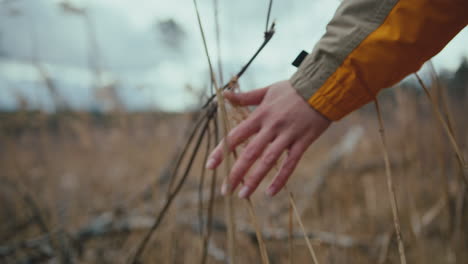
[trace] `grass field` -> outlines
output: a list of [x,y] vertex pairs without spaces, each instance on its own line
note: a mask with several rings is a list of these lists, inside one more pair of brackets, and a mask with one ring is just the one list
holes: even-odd
[[[166,197],[169,179],[169,168],[190,124],[191,114],[145,113],[124,113],[95,114],[75,112],[48,114],[37,112],[20,111],[1,114],[0,167],[0,263],[125,263],[154,220]],[[320,263],[399,263],[398,253],[386,183],[384,162],[380,146],[378,121],[371,105],[336,124],[308,150],[289,182],[289,187],[296,197],[298,208],[311,238]],[[427,97],[399,88],[382,106],[405,247],[408,263],[468,263],[468,216],[466,192],[457,160],[447,135],[433,113]],[[161,225],[152,237],[141,259],[145,263],[199,263],[202,242],[199,234],[198,185],[202,168],[203,146],[186,182]],[[288,200],[284,191],[272,199],[262,193],[268,179],[252,197],[271,263],[289,263],[288,228]],[[237,230],[237,263],[261,263],[255,233],[244,201],[234,200]],[[223,198],[219,194],[219,179],[213,217],[213,233],[208,252],[208,263],[225,263],[227,256]],[[439,100],[442,111],[451,110],[448,119],[457,141],[466,158],[468,140],[467,105],[448,102],[448,108]],[[294,226],[293,263],[312,263],[297,222]],[[210,178],[206,178],[204,188],[203,209],[207,209]]]

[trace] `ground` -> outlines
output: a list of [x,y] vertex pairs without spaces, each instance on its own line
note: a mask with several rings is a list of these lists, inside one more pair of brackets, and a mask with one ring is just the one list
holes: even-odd
[[[186,131],[190,126],[191,114],[145,113],[127,113],[95,114],[70,112],[55,114],[22,111],[1,114],[0,174],[0,263],[55,263],[69,259],[75,263],[124,263],[133,253],[164,203],[169,180],[169,165],[177,156],[177,150],[186,137]],[[389,198],[378,124],[372,104],[335,125],[308,150],[289,182],[289,189],[293,192],[305,226],[312,238],[313,246],[321,263],[399,263],[399,259]],[[464,190],[456,157],[446,133],[432,112],[432,106],[424,96],[401,90],[383,102],[384,121],[404,241],[408,263],[466,263],[468,259],[466,198],[461,198]],[[188,178],[161,224],[152,237],[142,257],[142,263],[199,263],[202,245],[199,233],[198,186],[202,169],[202,159],[205,149],[203,145]],[[263,193],[265,183],[252,197],[271,263],[289,263],[288,225],[289,211],[287,196],[284,191],[274,198],[268,198]],[[237,234],[236,250],[239,263],[261,263],[253,226],[244,201],[235,199]],[[214,229],[208,252],[208,263],[223,263],[226,256],[226,226],[224,222],[224,203],[217,186],[213,219]],[[449,104],[451,125],[458,143],[466,157],[468,140],[465,105]],[[293,263],[312,263],[298,223],[294,221]],[[203,204],[204,212],[208,207],[210,174],[206,174]],[[351,140],[349,150],[338,147]],[[355,131],[354,139],[350,139],[349,131]]]

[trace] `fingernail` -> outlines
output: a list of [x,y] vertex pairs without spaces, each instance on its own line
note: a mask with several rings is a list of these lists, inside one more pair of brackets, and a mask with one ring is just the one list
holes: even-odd
[[215,161],[213,158],[210,158],[207,162],[205,166],[207,169],[214,169]]
[[249,186],[243,186],[239,192],[238,195],[239,198],[247,198],[248,194],[249,194],[250,190]]
[[266,193],[269,197],[273,197],[275,190],[273,187],[269,187],[266,191]]
[[229,187],[225,184],[222,184],[221,190],[221,194],[224,196],[225,196],[227,192],[227,187]]

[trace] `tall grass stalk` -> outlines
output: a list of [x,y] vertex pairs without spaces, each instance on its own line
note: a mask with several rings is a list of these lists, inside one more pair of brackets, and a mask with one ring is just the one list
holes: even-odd
[[267,251],[266,246],[263,240],[262,234],[260,228],[254,208],[252,201],[250,199],[246,199],[248,210],[253,223],[256,235],[259,245],[259,249],[262,261],[263,264],[269,264],[269,260]]
[[[227,136],[229,129],[229,127],[226,108],[223,96],[221,90],[218,86],[210,58],[205,35],[202,24],[200,14],[196,0],[193,0],[194,6],[196,13],[199,28],[203,41],[203,45],[209,68],[210,72],[211,80],[215,89],[217,102],[219,107],[218,116],[222,125],[223,134],[224,156],[225,162],[224,160],[225,179],[228,178],[231,166],[230,161],[229,150],[228,148],[229,144]],[[226,219],[228,226],[228,246],[229,258],[230,264],[236,264],[236,252],[235,223],[234,218],[235,220],[232,197],[230,193],[225,196],[225,213]]]
[[182,146],[181,151],[178,150],[176,153],[180,153],[177,158],[175,163],[170,165],[172,165],[173,166],[169,166],[169,171],[174,171],[174,173],[170,179],[168,186],[167,196],[166,198],[173,192],[175,181],[176,183],[176,176],[184,157],[189,149],[188,147],[192,142],[195,138],[199,129],[206,120],[207,117],[208,119],[209,111],[208,111],[205,113],[196,120],[194,125],[193,125],[192,129],[188,135],[186,140]]
[[[246,198],[246,202],[251,220],[255,230],[255,234],[259,245],[259,249],[262,261],[263,264],[269,264],[269,260],[267,251],[265,243],[263,239],[261,229],[258,223],[258,218],[255,212],[253,203],[250,198]],[[233,109],[240,117],[240,122],[246,119],[248,115],[248,109],[238,107],[234,105]],[[237,87],[237,81],[235,78],[230,82],[233,87]],[[238,157],[236,150],[233,150],[233,156],[236,161]],[[242,180],[240,184],[245,184]]]
[[[314,250],[311,243],[306,230],[304,226],[299,212],[298,212],[295,200],[291,191],[290,192],[286,183],[285,190],[288,194],[290,214],[290,221],[288,231],[289,229],[289,244],[290,258],[290,262],[292,262],[292,257],[293,247],[292,240],[293,234],[292,213],[293,211],[299,223],[310,254],[315,264],[319,263]],[[240,108],[234,105],[234,110],[238,111],[241,117],[245,119],[250,112],[247,108],[243,114]],[[278,166],[278,162],[274,167],[277,172],[279,171]],[[260,239],[259,242],[260,245]]]
[[218,75],[220,83],[224,83],[223,72],[221,50],[221,42],[220,38],[221,34],[219,16],[219,0],[213,0],[213,8],[214,12],[215,28],[216,43],[217,51],[217,61]]
[[310,254],[315,264],[319,264],[319,262],[317,258],[314,250],[311,243],[307,232],[305,228],[300,214],[297,209],[296,203],[293,194],[288,189],[287,185],[285,185],[285,190],[288,194],[289,203],[293,210],[298,222],[302,232]]
[[[201,130],[198,134],[197,140],[195,144],[194,149],[185,168],[181,178],[175,186],[173,191],[167,196],[165,202],[152,225],[149,230],[141,241],[138,245],[135,254],[130,258],[128,263],[134,264],[139,263],[139,258],[143,253],[152,235],[156,230],[159,226],[166,215],[172,203],[180,191],[186,180],[195,159],[197,155],[203,139],[213,114],[215,113],[213,109],[208,115]],[[172,176],[175,177],[176,173]],[[177,172],[178,168],[175,169]]]
[[273,4],[273,0],[269,0],[269,2],[267,14],[266,19],[265,32],[268,32],[268,28],[270,24],[269,23],[271,15],[272,6]]
[[437,106],[431,94],[426,86],[420,77],[416,72],[415,74],[416,78],[423,89],[431,104],[434,113],[442,126],[446,132],[448,136],[457,158],[460,168],[461,166],[461,171],[462,177],[468,187],[468,177],[465,171],[468,170],[468,166],[465,161],[463,154],[456,140],[453,132],[451,128],[447,122],[444,118],[440,110]]
[[381,143],[382,150],[384,158],[386,175],[388,191],[391,204],[394,225],[397,238],[400,261],[401,264],[407,264],[404,245],[401,232],[400,220],[397,201],[395,192],[395,188],[393,183],[393,179],[387,145],[386,141],[385,130],[378,100],[379,99],[375,98],[375,106],[379,124],[379,128]]
[[[204,234],[204,225],[203,204],[203,191],[205,180],[206,168],[205,166],[201,166],[201,170],[199,183],[198,188],[198,208],[199,228],[199,232],[201,236]],[[210,126],[208,126],[207,133],[206,143],[206,147],[205,152],[203,158],[203,163],[201,164],[206,164],[210,149],[211,149],[211,133]],[[203,240],[202,238],[202,242],[203,244]]]
[[[210,57],[200,15],[196,0],[193,0],[194,4],[200,31],[202,36],[203,44],[210,72],[212,83],[215,89],[217,102],[219,107],[218,116],[223,126],[223,138],[224,166],[224,172],[225,174],[224,183],[229,185],[229,181],[228,177],[231,169],[231,160],[229,148],[228,134],[230,130],[230,126],[226,108],[226,104],[220,88],[217,83]],[[236,263],[236,239],[235,234],[236,230],[234,210],[232,195],[232,193],[228,192],[225,197],[225,211],[226,221],[228,225],[228,242],[229,260],[231,264]],[[248,210],[252,220],[255,230],[257,239],[259,244],[259,248],[263,264],[269,264],[268,256],[265,244],[262,237],[261,232],[255,212],[253,204],[251,200],[247,199]],[[234,85],[237,81],[237,76],[235,76],[230,83],[230,85]]]
[[[14,181],[9,180],[5,179],[3,184],[7,184],[11,186],[20,196],[24,202],[30,209],[34,217],[34,222],[36,222],[38,227],[42,233],[47,234],[52,234],[50,226],[46,222],[46,215],[43,211],[40,206],[37,198],[33,194],[26,186],[24,182],[25,177],[26,173],[22,168],[18,160],[18,155],[16,151],[16,148],[13,142],[9,140],[7,136],[0,130],[0,139],[6,146],[9,151],[10,160],[13,165],[16,176]],[[59,235],[51,235],[51,243],[53,250],[59,252],[60,260],[65,263],[68,263],[68,258],[65,256],[68,256],[67,251],[65,247],[59,240]]]
[[[310,254],[315,264],[319,264],[318,260],[314,251],[306,230],[303,223],[299,212],[298,212],[295,200],[291,191],[288,190],[287,183],[285,186],[285,190],[288,194],[290,214],[289,232],[288,237],[289,235],[289,244],[290,258],[290,262],[292,262],[292,254],[293,250],[292,237],[293,237],[292,212],[294,212],[297,219],[299,223]],[[239,111],[241,117],[245,118],[249,114],[249,110],[247,108],[245,112],[246,113],[242,113],[238,107],[234,106],[235,110]],[[278,162],[275,167],[274,167],[276,171],[279,171],[278,166]],[[262,236],[259,234],[257,234],[257,237]],[[259,242],[260,245],[260,239]]]
[[[205,264],[207,259],[208,247],[211,235],[213,218],[214,202],[216,190],[217,170],[211,171],[212,177],[210,189],[210,196],[209,200],[208,207],[206,226],[205,232],[203,238],[202,251],[201,264]],[[216,119],[214,119],[214,145],[219,141],[219,134],[218,123]]]
[[[432,109],[438,120],[448,136],[457,158],[458,173],[465,186],[459,188],[458,192],[455,198],[455,213],[454,226],[452,236],[452,246],[455,251],[458,247],[461,253],[463,243],[461,235],[462,231],[463,205],[463,202],[468,184],[468,176],[466,172],[468,166],[465,160],[462,152],[456,140],[450,114],[446,100],[445,93],[441,92],[442,107],[444,107],[445,113],[447,118],[445,119],[440,108],[437,104],[434,98],[425,84],[419,75],[415,72],[415,76],[423,89],[431,105]],[[435,71],[432,70],[434,76],[436,76]]]
[[293,238],[294,229],[293,216],[293,209],[291,203],[289,203],[288,214],[288,240],[289,260],[289,264],[293,264],[294,262],[294,257]]

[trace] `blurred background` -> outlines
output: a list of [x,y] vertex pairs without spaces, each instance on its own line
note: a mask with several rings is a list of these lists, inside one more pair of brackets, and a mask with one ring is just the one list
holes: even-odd
[[[0,0],[0,263],[124,263],[154,219],[165,198],[168,170],[177,153],[196,112],[209,96],[210,79],[192,1],[137,0]],[[419,72],[435,100],[430,102],[413,75],[380,94],[408,258],[410,263],[468,263],[468,217],[466,187],[462,180],[464,170],[457,161],[450,140],[432,109],[440,110],[463,155],[467,154],[468,29],[466,28]],[[322,263],[399,263],[374,107],[368,105],[333,126],[306,154],[290,183],[297,198],[300,210]],[[310,50],[323,34],[340,0],[293,0],[273,2],[271,17],[276,21],[276,34],[240,80],[240,90],[251,90],[291,76],[296,69],[290,64],[301,50]],[[237,73],[262,42],[269,1],[240,1],[200,0],[199,5],[212,59],[220,64],[219,81],[224,83]],[[199,257],[201,244],[197,229],[197,191],[203,159],[198,157],[180,196],[151,240],[143,258],[144,263],[193,263]],[[288,212],[285,194],[271,200],[259,192],[254,197],[272,263],[288,263],[287,228]],[[244,203],[237,201],[240,263],[259,263],[260,259],[254,234]],[[209,249],[208,263],[226,263],[226,257],[222,199],[218,193],[215,197],[215,229]],[[294,241],[295,263],[309,263],[306,245],[299,235]]]
[[[187,85],[199,94],[210,84],[200,36],[191,2],[183,1],[168,2],[159,0],[121,1],[101,0],[97,1],[11,0],[1,0],[0,28],[1,84],[0,105],[2,109],[11,110],[18,107],[16,98],[20,95],[28,104],[27,109],[55,110],[60,96],[60,103],[73,110],[108,110],[114,107],[101,97],[111,94],[127,109],[135,111],[146,110],[181,111],[194,108],[198,99],[193,93],[187,93]],[[295,69],[290,63],[301,50],[310,50],[325,31],[325,27],[339,4],[338,0],[324,1],[277,1],[272,8],[272,18],[277,21],[277,34],[242,80],[243,89],[254,89],[291,76]],[[254,51],[262,40],[268,1],[219,1],[220,51],[224,75],[228,78],[236,73]],[[465,28],[433,61],[438,70],[456,71],[462,61],[463,56],[467,56],[468,32]],[[213,56],[217,55],[213,6],[212,1],[199,1],[207,32],[209,47]],[[54,96],[44,85],[44,74],[49,78],[55,87]]]

